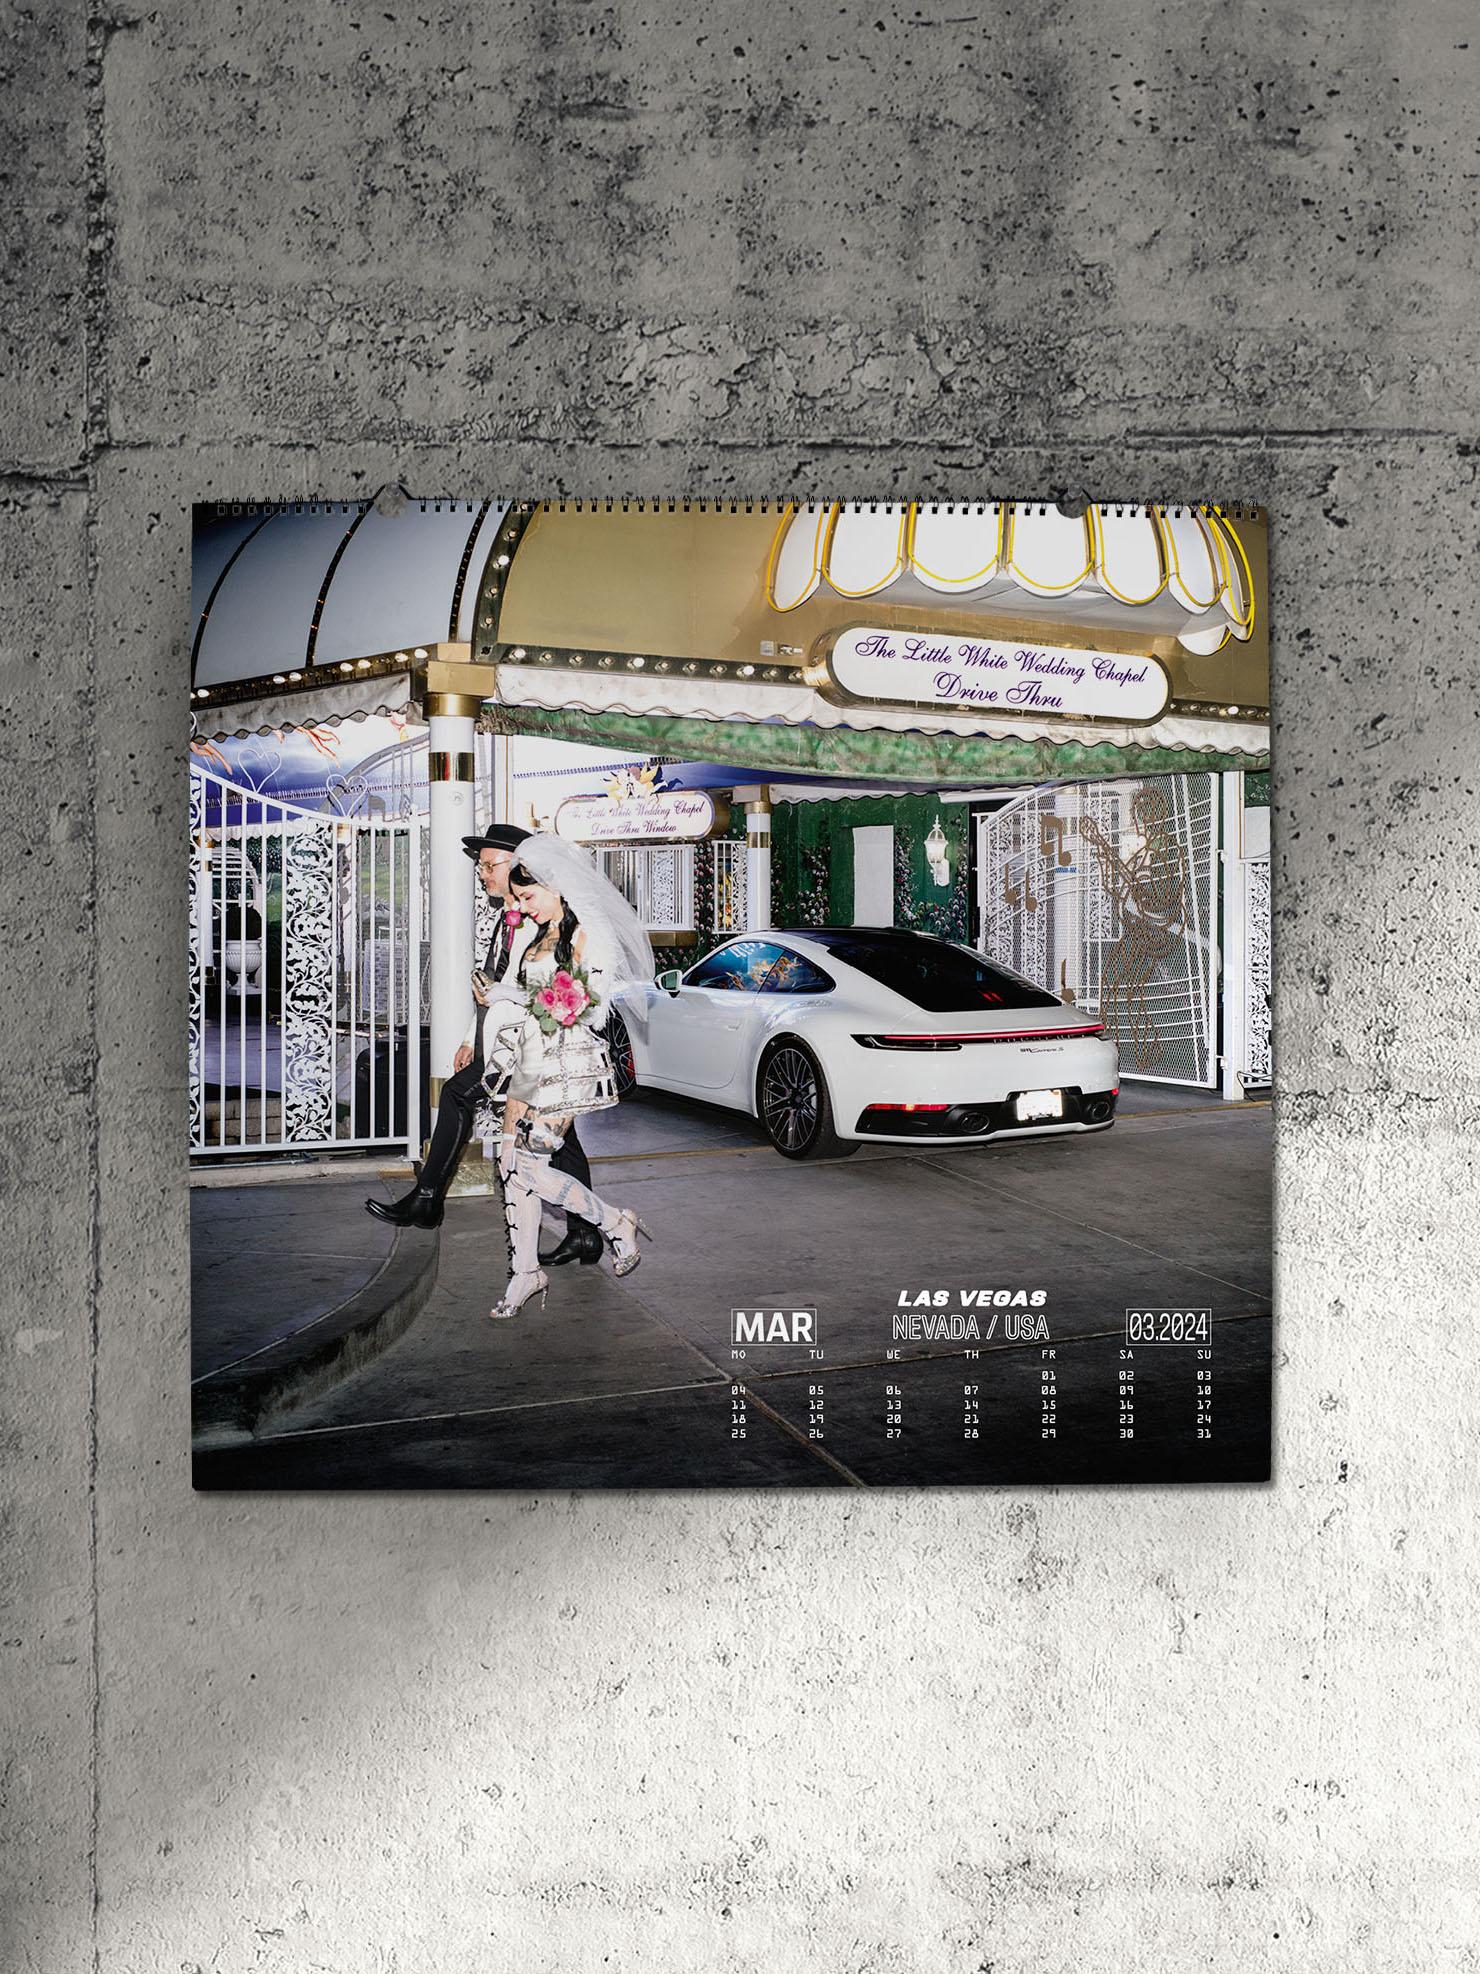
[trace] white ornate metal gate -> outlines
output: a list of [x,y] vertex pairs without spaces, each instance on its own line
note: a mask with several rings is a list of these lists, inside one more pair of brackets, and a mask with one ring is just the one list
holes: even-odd
[[1271,1017],[1271,921],[1269,808],[1247,806],[1247,780],[1241,773],[1223,776],[1224,896],[1223,940],[1226,974],[1223,1013],[1225,1095],[1237,1099],[1250,1090],[1269,1088],[1272,1078]]
[[1123,1076],[1211,1088],[1218,1080],[1217,1007],[1217,783],[1211,774],[1070,784],[1034,792],[979,820],[978,887],[982,949],[1067,1001],[1099,1014],[1120,1045]]
[[747,875],[747,845],[743,840],[719,838],[712,842],[713,882],[712,931],[727,935],[744,929],[746,925]]
[[597,846],[595,858],[604,875],[632,904],[645,928],[654,933],[689,933],[696,929],[695,898],[695,845],[689,843],[672,845]]
[[1271,943],[1271,868],[1268,854],[1261,858],[1240,862],[1239,872],[1244,892],[1244,921],[1247,964],[1246,971],[1241,1059],[1238,1065],[1239,1080],[1244,1087],[1267,1088],[1272,1082],[1271,1014],[1272,966]]
[[240,787],[192,762],[190,772],[191,897],[189,1044],[192,1154],[199,1156],[404,1145],[414,1157],[421,1143],[421,1000],[427,932],[419,817],[349,816],[320,813]]

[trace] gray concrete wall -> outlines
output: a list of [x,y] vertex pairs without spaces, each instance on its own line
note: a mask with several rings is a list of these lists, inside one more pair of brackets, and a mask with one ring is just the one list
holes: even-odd
[[[1156,6],[1125,0],[1004,8],[447,5],[73,5],[11,9],[0,166],[7,202],[1,960],[6,1008],[3,1649],[5,1968],[410,1974],[426,1969],[1219,1970],[1476,1966],[1474,1377],[1476,507],[1475,122],[1480,36],[1468,5]],[[363,492],[392,479],[418,490],[958,495],[1049,491],[1263,500],[1274,512],[1281,1338],[1276,1483],[1269,1489],[866,1497],[193,1498],[188,1487],[182,799],[189,502],[199,498]]]

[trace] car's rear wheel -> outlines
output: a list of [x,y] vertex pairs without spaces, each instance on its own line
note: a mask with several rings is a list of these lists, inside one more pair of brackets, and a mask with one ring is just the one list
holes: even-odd
[[858,1148],[858,1141],[841,1139],[836,1133],[825,1079],[815,1056],[801,1043],[786,1037],[769,1047],[760,1065],[758,1080],[758,1105],[761,1121],[775,1149],[784,1156],[797,1160],[852,1155]]
[[626,1099],[637,1089],[635,1057],[629,1033],[620,1012],[613,1010],[608,1020],[606,1033],[618,1099]]

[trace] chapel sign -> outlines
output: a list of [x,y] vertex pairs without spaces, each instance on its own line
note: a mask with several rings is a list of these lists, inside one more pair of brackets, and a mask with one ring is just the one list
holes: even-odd
[[555,815],[555,833],[569,840],[589,844],[690,842],[707,837],[715,829],[717,818],[714,800],[704,791],[678,789],[658,790],[648,789],[641,792],[574,796],[561,803]]
[[1092,719],[1147,725],[1164,712],[1170,697],[1170,675],[1156,658],[986,638],[860,626],[841,633],[827,658],[830,676],[846,695],[863,700],[999,713],[1004,717]]

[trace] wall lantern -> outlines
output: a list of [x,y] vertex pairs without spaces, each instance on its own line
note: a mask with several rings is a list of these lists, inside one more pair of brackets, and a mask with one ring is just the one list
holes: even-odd
[[925,850],[936,885],[944,886],[950,883],[950,869],[947,840],[942,828],[938,815],[925,843]]

